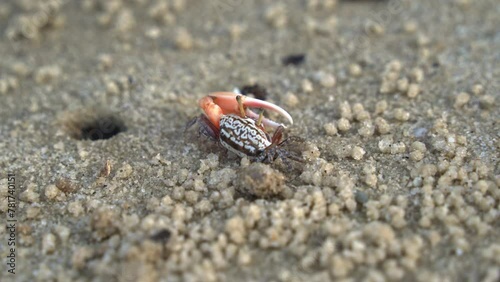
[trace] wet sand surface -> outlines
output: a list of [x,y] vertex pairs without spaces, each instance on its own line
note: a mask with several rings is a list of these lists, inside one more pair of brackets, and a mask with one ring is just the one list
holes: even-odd
[[[500,242],[499,205],[500,195],[499,132],[500,20],[497,1],[406,1],[347,1],[324,0],[292,1],[88,0],[81,1],[25,0],[0,2],[0,104],[0,171],[0,210],[4,224],[11,213],[16,218],[15,276],[4,258],[0,267],[2,281],[363,281],[498,281],[500,277]],[[305,158],[303,163],[278,159],[270,164],[255,163],[237,156],[199,134],[196,125],[185,131],[186,123],[201,113],[196,101],[211,92],[236,89],[245,89],[286,109],[294,119],[284,134],[301,137],[282,148]],[[9,256],[11,231],[2,227],[0,247],[1,258]],[[8,173],[15,173],[15,190],[10,189]],[[17,197],[9,212],[9,191]],[[267,117],[285,123],[277,114],[266,112]]]

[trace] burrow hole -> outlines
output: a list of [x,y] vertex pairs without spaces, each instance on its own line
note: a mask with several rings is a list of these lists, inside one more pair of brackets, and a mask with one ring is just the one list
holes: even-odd
[[64,127],[67,133],[73,138],[79,140],[89,140],[93,141],[98,140],[104,140],[109,139],[122,132],[126,131],[127,129],[126,125],[118,115],[108,112],[100,110],[86,110],[77,112],[68,113],[63,116],[62,121]]

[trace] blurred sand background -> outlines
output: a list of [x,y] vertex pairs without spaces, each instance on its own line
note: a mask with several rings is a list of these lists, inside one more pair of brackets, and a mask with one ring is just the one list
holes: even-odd
[[[475,281],[498,281],[500,277],[500,227],[499,220],[500,180],[499,145],[500,7],[495,0],[410,1],[406,0],[377,1],[305,0],[298,1],[188,0],[21,0],[0,2],[0,169],[0,209],[3,221],[7,221],[7,172],[16,173],[17,216],[16,276],[7,273],[6,259],[0,265],[0,281]],[[196,101],[209,93],[256,85],[266,91],[265,99],[286,108],[296,121],[286,132],[306,140],[288,149],[302,155],[307,163],[294,163],[290,170],[279,159],[271,164],[253,164],[200,137],[194,127],[184,133],[185,123],[201,113]],[[1,228],[0,252],[3,259],[9,254],[7,229]]]

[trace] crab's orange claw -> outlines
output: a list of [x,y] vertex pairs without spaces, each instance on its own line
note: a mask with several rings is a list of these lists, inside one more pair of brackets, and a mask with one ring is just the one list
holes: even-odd
[[236,97],[240,94],[238,94],[231,92],[214,92],[216,93],[211,93],[207,96],[212,99],[213,103],[217,104],[221,109],[224,114],[238,114],[240,113],[238,103]]
[[[235,93],[231,92],[216,92],[208,95],[213,99],[213,102],[220,106],[224,114],[240,114],[238,103],[235,96],[241,95],[242,99],[242,102],[245,107],[260,108],[267,109],[278,113],[283,116],[293,125],[293,120],[289,113],[280,107],[274,104],[261,100]],[[276,128],[279,124],[268,119],[264,119],[263,122],[265,124]],[[247,109],[246,113],[253,118],[259,117],[257,116],[259,115]]]
[[220,129],[219,122],[221,117],[224,113],[220,106],[214,103],[213,99],[209,96],[206,96],[202,98],[198,101],[200,108],[202,108],[205,114],[213,125],[218,129]]

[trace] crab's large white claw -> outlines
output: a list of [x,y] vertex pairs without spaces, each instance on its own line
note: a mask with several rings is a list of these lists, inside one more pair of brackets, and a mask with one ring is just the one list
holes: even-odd
[[[245,107],[257,108],[261,108],[270,110],[278,113],[286,118],[290,124],[293,124],[293,120],[290,114],[280,107],[274,104],[265,101],[235,93],[231,92],[217,92],[209,94],[209,95],[217,105],[219,105],[224,113],[226,114],[230,113],[239,114],[239,110],[237,101],[235,96],[242,95],[242,102]],[[270,126],[275,128],[282,125],[266,118],[264,118],[263,121],[264,125]],[[248,109],[246,111],[246,114],[253,118],[258,118],[258,114]]]
[[[269,119],[264,117],[263,119],[262,117],[262,124],[266,127],[270,127],[274,129],[275,129],[281,126],[285,128],[287,127],[284,124],[275,122],[275,121]],[[246,109],[246,115],[256,120],[259,118],[259,114],[258,114],[253,111],[249,109]]]
[[[269,102],[257,99],[250,97],[246,97],[243,101],[243,103],[246,107],[259,108],[267,109],[278,113],[286,118],[290,124],[293,124],[293,119],[289,113],[282,108],[276,105]],[[247,110],[247,112],[252,112],[248,110]]]

